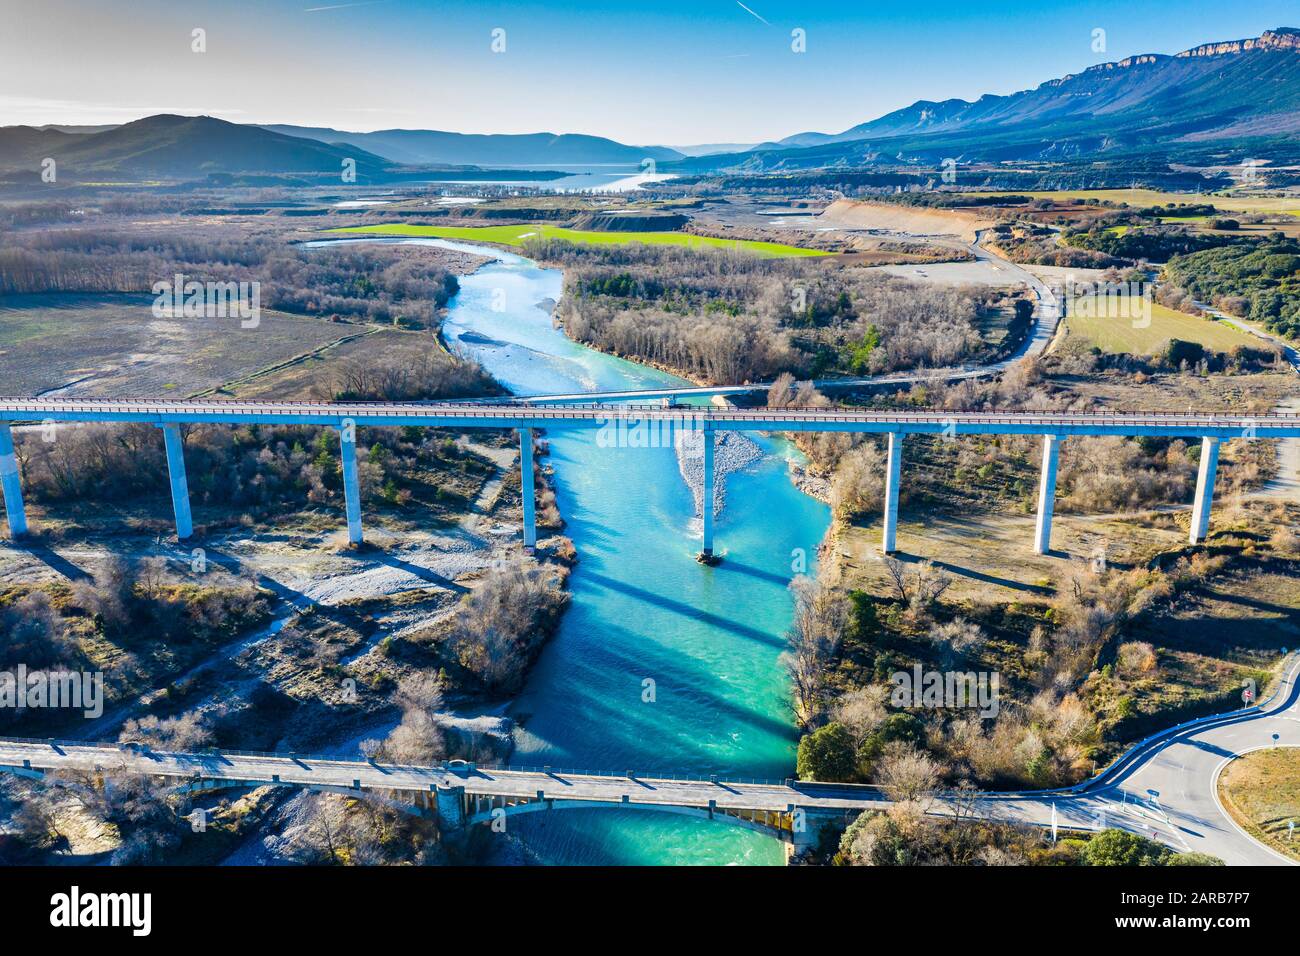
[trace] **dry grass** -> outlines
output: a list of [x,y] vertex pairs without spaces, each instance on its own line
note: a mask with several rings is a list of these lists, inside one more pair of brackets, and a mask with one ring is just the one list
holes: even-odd
[[1041,192],[995,192],[990,195],[1025,195],[1037,199],[1048,199],[1059,202],[1077,201],[1092,198],[1117,204],[1124,203],[1137,207],[1165,205],[1171,202],[1188,204],[1211,203],[1221,211],[1300,214],[1300,200],[1293,197],[1245,196],[1167,192],[1150,189],[1101,189],[1097,190],[1072,190]]
[[151,313],[151,296],[107,294],[48,294],[8,296],[0,311],[0,377],[7,395],[33,395],[76,382],[76,397],[140,397],[183,398],[285,361],[364,330],[360,327],[263,310],[257,328],[241,328],[238,319],[157,319]]
[[[1091,665],[1095,673],[1083,694],[1091,710],[1114,726],[1106,742],[1112,748],[1183,717],[1224,709],[1247,677],[1266,687],[1276,670],[1281,646],[1294,647],[1300,639],[1300,579],[1295,575],[1295,545],[1270,530],[1293,525],[1300,510],[1271,502],[1225,503],[1214,515],[1208,549],[1187,548],[1188,511],[1149,512],[1121,517],[1056,515],[1051,556],[1032,553],[1034,517],[985,513],[953,514],[902,510],[897,544],[905,563],[929,560],[954,578],[943,600],[954,612],[976,619],[1059,604],[1073,575],[1104,563],[1111,576],[1132,571],[1160,594],[1149,609],[1125,625],[1120,640],[1148,646],[1155,665],[1141,673],[1111,673],[1103,667],[1114,654],[1105,654]],[[841,528],[833,543],[834,559],[822,567],[838,586],[882,597],[891,593],[889,578],[879,554],[879,523]],[[999,669],[1011,674],[1017,668],[999,661]]]
[[1249,834],[1274,849],[1296,860],[1300,860],[1300,838],[1288,841],[1288,821],[1300,821],[1300,748],[1281,748],[1252,752],[1231,762],[1219,778],[1218,790],[1223,806],[1234,820]]

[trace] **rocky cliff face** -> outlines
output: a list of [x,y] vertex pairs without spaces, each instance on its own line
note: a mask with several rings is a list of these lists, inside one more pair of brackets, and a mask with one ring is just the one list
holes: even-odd
[[1274,31],[1265,31],[1260,37],[1240,40],[1204,44],[1189,50],[1176,54],[1177,58],[1196,57],[1205,57],[1240,53],[1253,50],[1300,50],[1300,31],[1293,28],[1280,28]]
[[1199,58],[1235,54],[1257,50],[1300,51],[1300,30],[1292,28],[1280,28],[1273,31],[1265,31],[1260,37],[1209,43],[1170,56],[1163,54],[1149,54],[1135,55],[1116,61],[1099,64],[1088,68],[1081,74],[1069,74],[1057,80],[1050,81],[1043,86],[1061,85],[1082,75],[1126,69],[1143,65],[1153,65],[1172,59]]

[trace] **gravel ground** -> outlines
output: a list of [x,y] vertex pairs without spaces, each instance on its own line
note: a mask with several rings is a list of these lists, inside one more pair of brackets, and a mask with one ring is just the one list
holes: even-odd
[[[720,513],[725,501],[726,475],[749,466],[761,459],[763,455],[762,449],[752,440],[737,432],[717,432],[715,442],[714,467],[714,514]],[[686,433],[677,447],[679,469],[694,497],[697,516],[702,515],[703,483],[703,433]]]

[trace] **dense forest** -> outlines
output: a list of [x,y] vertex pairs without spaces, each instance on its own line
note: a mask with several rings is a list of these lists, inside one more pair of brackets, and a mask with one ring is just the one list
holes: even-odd
[[149,292],[156,281],[170,281],[176,273],[201,282],[259,282],[261,307],[301,314],[422,327],[434,325],[438,310],[458,289],[457,277],[426,250],[416,247],[305,249],[268,236],[209,236],[172,230],[146,231],[110,227],[21,232],[9,235],[0,251],[0,294],[59,292]]
[[1258,322],[1272,331],[1293,337],[1300,336],[1300,242],[1276,231],[1259,243],[1226,245],[1172,258],[1165,267],[1163,279],[1197,300],[1208,303],[1226,312]]
[[988,348],[976,325],[989,293],[918,286],[896,278],[853,268],[828,267],[793,260],[767,259],[729,251],[707,252],[659,247],[603,247],[546,241],[530,243],[527,254],[565,267],[567,287],[557,315],[572,338],[609,352],[673,368],[712,382],[740,382],[772,378],[786,371],[802,378],[831,373],[872,374],[907,368],[944,366],[967,360]]
[[1164,262],[1176,255],[1186,255],[1208,249],[1240,242],[1234,237],[1226,237],[1210,233],[1192,232],[1179,225],[1150,225],[1119,232],[1097,227],[1085,232],[1068,233],[1064,238],[1065,243],[1079,248],[1097,251],[1116,258],[1134,261],[1141,260]]

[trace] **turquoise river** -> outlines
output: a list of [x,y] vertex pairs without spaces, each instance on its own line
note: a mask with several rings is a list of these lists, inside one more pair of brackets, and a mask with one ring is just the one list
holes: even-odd
[[[693,559],[700,546],[699,518],[672,448],[601,448],[594,431],[547,434],[558,504],[580,559],[570,580],[572,604],[509,712],[523,726],[512,761],[514,765],[736,779],[792,776],[796,739],[786,679],[778,660],[793,608],[788,588],[801,555],[811,569],[830,518],[826,506],[797,490],[789,479],[787,459],[798,453],[780,439],[757,437],[766,454],[755,464],[726,477],[726,505],[715,526],[721,565],[707,569]],[[562,273],[513,254],[436,240],[392,240],[430,244],[495,256],[495,260],[463,279],[442,330],[449,345],[478,359],[491,374],[518,395],[640,388],[682,382],[674,376],[597,352],[571,341],[551,323],[550,310],[561,294]],[[594,809],[510,818],[510,829],[537,862],[563,864],[782,864],[784,847],[773,838],[725,824],[653,812]]]

